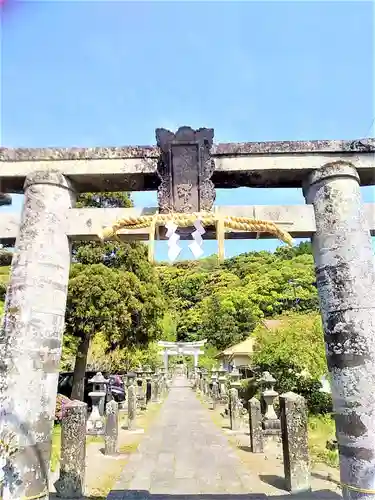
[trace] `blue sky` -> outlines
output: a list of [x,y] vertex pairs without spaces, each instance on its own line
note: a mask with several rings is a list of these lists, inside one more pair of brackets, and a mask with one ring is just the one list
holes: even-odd
[[[24,1],[7,0],[1,14],[1,145],[9,147],[78,146],[153,144],[155,127],[175,129],[181,125],[214,127],[216,142],[272,140],[325,139],[352,139],[374,134],[374,66],[374,8],[372,2],[281,2],[198,2]],[[217,204],[297,204],[305,202],[300,190],[239,189],[217,191]],[[253,249],[274,249],[279,243],[273,240],[240,242],[226,242],[226,255],[230,256]],[[156,193],[138,193],[133,196],[136,205],[156,205]],[[375,200],[375,188],[365,188],[362,195],[367,203]],[[205,255],[216,252],[215,242],[204,242]],[[14,197],[14,205],[0,210],[20,210],[21,197]],[[158,247],[158,258],[166,258],[165,243]],[[181,257],[189,257],[186,249]]]

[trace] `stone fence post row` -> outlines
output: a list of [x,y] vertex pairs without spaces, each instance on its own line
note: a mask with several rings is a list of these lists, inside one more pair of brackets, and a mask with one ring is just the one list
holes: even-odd
[[[280,406],[280,420],[285,481],[287,490],[292,493],[300,493],[310,490],[310,467],[308,445],[308,418],[306,400],[301,396],[292,392],[288,392],[279,396]],[[250,441],[250,448],[253,453],[263,453],[264,449],[264,440],[269,437],[269,430],[262,416],[260,401],[255,397],[249,400],[249,419]]]

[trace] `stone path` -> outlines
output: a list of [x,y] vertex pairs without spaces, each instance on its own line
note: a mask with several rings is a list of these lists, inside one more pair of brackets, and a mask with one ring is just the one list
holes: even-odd
[[[235,450],[229,445],[227,438],[213,423],[208,412],[197,399],[184,377],[177,377],[157,419],[141,443],[136,454],[132,455],[115,487],[108,496],[108,500],[139,499],[159,500],[169,498],[174,500],[203,498],[224,500],[245,498],[249,500],[257,500],[268,498],[263,489],[259,489],[259,478],[247,470],[238,457]],[[341,498],[328,492],[326,496],[315,497],[330,500]],[[294,498],[315,498],[314,493],[308,496],[298,495]],[[271,497],[275,499],[288,498],[288,494]]]

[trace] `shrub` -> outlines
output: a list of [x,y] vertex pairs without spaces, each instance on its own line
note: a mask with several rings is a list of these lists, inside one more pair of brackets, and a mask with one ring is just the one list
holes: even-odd
[[248,378],[250,379],[245,379],[241,380],[241,387],[240,387],[238,392],[239,394],[239,398],[247,402],[253,397],[255,396],[258,390],[258,383],[255,378]]
[[7,288],[7,284],[0,281],[0,300],[3,301],[5,300],[6,292]]
[[13,253],[6,250],[0,249],[0,266],[10,266],[12,261]]
[[320,392],[321,387],[321,382],[315,378],[307,377],[304,376],[295,368],[280,362],[281,363],[276,363],[268,365],[265,364],[257,367],[259,371],[268,371],[273,375],[276,380],[275,389],[280,394],[291,391],[301,395],[306,399],[308,409],[311,414],[327,414],[332,412],[332,399],[330,394]]

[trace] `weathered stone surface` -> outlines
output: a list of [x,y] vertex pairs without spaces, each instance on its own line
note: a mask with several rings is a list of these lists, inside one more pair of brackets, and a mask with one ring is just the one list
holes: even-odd
[[156,403],[158,403],[160,400],[160,378],[158,374],[155,374],[153,378],[152,385],[152,401]]
[[216,409],[217,401],[218,403],[219,391],[218,383],[217,381],[213,381],[212,385],[211,394],[212,409],[214,410]]
[[[219,216],[238,216],[287,223],[282,225],[294,238],[311,237],[316,230],[314,211],[312,205],[279,206],[275,205],[251,206],[215,206]],[[147,209],[135,208],[128,209],[106,208],[71,209],[67,211],[68,227],[67,232],[70,240],[99,240],[99,234],[103,227],[111,226],[117,219],[155,214],[157,209],[152,207]],[[20,223],[20,215],[15,213],[3,213],[0,219],[0,242],[4,244],[13,244],[17,236]],[[149,239],[149,230],[145,228],[129,232],[120,230],[118,234],[119,238],[124,241],[140,240],[145,241]],[[243,232],[233,231],[226,233],[226,239],[255,239],[258,233],[260,239],[275,238],[270,233]],[[364,205],[365,214],[371,234],[375,237],[375,203],[369,203]],[[216,231],[206,227],[205,239],[216,239]],[[162,228],[158,234],[158,239],[165,239],[164,232]],[[183,233],[181,239],[191,239],[191,234]]]
[[308,442],[307,411],[305,399],[301,396],[291,392],[280,395],[281,427],[282,432],[283,454],[285,479],[287,490],[293,493],[298,493],[310,490],[310,472]]
[[[166,400],[152,426],[141,442],[136,453],[131,456],[108,498],[113,500],[127,498],[151,499],[155,497],[160,500],[168,498],[179,500],[198,499],[204,498],[216,500],[229,498],[235,500],[235,494],[247,495],[254,490],[249,487],[257,478],[249,475],[247,470],[229,444],[226,437],[212,421],[207,411],[198,400],[183,376],[176,376]],[[253,498],[265,498],[265,495],[249,495]]]
[[215,199],[215,192],[211,177],[214,170],[214,164],[210,155],[210,150],[212,146],[214,133],[213,129],[202,128],[194,131],[191,127],[180,127],[175,134],[165,129],[156,129],[157,144],[160,148],[161,155],[158,167],[158,171],[161,181],[158,191],[159,208],[162,213],[169,213],[170,211],[191,213],[211,209]]
[[139,409],[143,411],[145,410],[147,406],[146,401],[146,382],[143,378],[139,378],[137,381],[137,401]]
[[253,453],[263,453],[263,441],[262,418],[260,401],[254,397],[249,400],[249,419],[250,441],[250,448]]
[[137,397],[136,393],[136,389],[135,385],[131,384],[128,388],[128,430],[132,430],[135,428],[136,422]]
[[55,483],[56,492],[59,497],[66,498],[78,498],[82,497],[84,493],[85,475],[86,434],[87,404],[80,401],[71,401],[65,408],[62,422],[60,472],[60,477]]
[[[375,138],[370,138],[352,140],[324,140],[302,141],[274,141],[256,142],[226,143],[212,144],[212,154],[216,156],[226,155],[284,153],[326,153],[345,152],[352,153],[366,151],[375,152]],[[79,160],[102,159],[110,160],[128,158],[158,158],[161,150],[155,146],[119,146],[117,147],[104,147],[82,148],[77,147],[67,148],[0,148],[0,161],[25,161],[32,160],[36,161],[47,160]]]
[[[304,191],[307,203],[313,203],[316,220],[316,232],[312,240],[320,305],[323,322],[328,366],[331,374],[333,403],[340,459],[341,481],[345,484],[362,489],[375,489],[375,399],[372,392],[375,385],[375,265],[372,243],[362,205],[358,174],[349,163],[340,162],[327,165],[323,168],[313,172],[307,180]],[[346,499],[369,499],[369,495],[344,487],[343,494]]]
[[106,414],[105,437],[105,450],[104,448],[105,455],[113,455],[118,453],[118,410],[119,412],[118,403],[112,399],[106,406]]
[[[19,480],[12,490],[11,498],[40,496],[46,490],[51,444],[50,439],[54,416],[59,364],[63,331],[70,262],[70,246],[66,233],[66,211],[75,202],[70,182],[58,172],[33,172],[27,178],[25,184],[25,196],[20,230],[12,263],[10,281],[6,301],[3,327],[0,332],[0,430],[16,432],[20,451],[12,459],[13,472]],[[5,473],[5,485],[10,477],[11,473]]]
[[[216,188],[247,186],[264,187],[301,187],[303,180],[310,171],[328,162],[346,159],[354,163],[360,174],[362,185],[373,185],[375,181],[373,159],[375,139],[344,141],[296,141],[214,144],[211,149],[211,155],[215,164],[212,180]],[[32,171],[47,169],[56,169],[74,181],[78,192],[116,190],[114,191],[156,190],[160,184],[157,169],[161,151],[156,147],[136,147],[100,148],[76,148],[66,149],[56,148],[34,149],[0,149],[1,173],[3,177],[2,192],[21,192],[25,176]]]
[[238,390],[235,388],[231,388],[229,391],[229,404],[230,420],[230,424],[231,430],[239,430],[241,422],[241,410],[242,406],[239,400],[238,394]]

